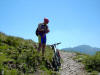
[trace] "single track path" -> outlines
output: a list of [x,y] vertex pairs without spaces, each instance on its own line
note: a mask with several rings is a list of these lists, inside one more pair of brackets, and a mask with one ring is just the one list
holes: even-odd
[[60,54],[63,61],[61,66],[61,70],[59,71],[60,75],[87,75],[85,69],[84,70],[84,65],[72,59],[76,56],[76,53],[67,52],[61,51],[60,50]]

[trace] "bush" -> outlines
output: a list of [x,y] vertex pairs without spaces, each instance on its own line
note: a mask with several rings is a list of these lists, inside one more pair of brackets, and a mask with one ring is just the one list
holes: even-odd
[[91,56],[92,55],[80,54],[82,53],[77,53],[77,56],[73,59],[79,62],[81,62],[85,65],[85,69],[88,70],[86,71],[90,73],[90,75],[97,75],[98,73],[99,71],[100,73],[100,51],[96,52],[96,54]]
[[100,72],[100,52],[98,52],[93,56],[89,56],[89,57],[85,59],[85,68],[90,71],[95,71],[95,70]]
[[89,74],[92,75],[98,75],[98,72],[97,71],[93,71]]

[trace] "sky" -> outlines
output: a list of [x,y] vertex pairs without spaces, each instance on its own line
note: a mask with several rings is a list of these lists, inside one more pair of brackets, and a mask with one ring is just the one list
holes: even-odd
[[0,0],[0,32],[2,32],[8,35],[10,35],[24,38],[25,39],[31,39],[36,42],[38,42],[38,39],[36,35],[35,34],[36,29],[39,23],[43,22],[44,17],[48,18],[50,22],[48,24],[50,31],[47,35],[47,44],[53,44],[58,42],[62,42],[61,43],[58,47],[60,49],[70,47],[74,47],[80,45],[89,45],[95,47],[100,47],[100,0]]

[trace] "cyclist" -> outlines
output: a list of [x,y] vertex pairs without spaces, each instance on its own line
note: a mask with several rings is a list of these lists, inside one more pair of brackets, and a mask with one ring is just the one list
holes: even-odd
[[39,24],[38,23],[38,27],[36,31],[36,35],[38,36],[38,40],[39,44],[38,49],[38,51],[39,53],[42,47],[42,56],[44,56],[46,43],[46,35],[49,31],[47,23],[48,25],[49,21],[47,18],[44,18],[44,22]]

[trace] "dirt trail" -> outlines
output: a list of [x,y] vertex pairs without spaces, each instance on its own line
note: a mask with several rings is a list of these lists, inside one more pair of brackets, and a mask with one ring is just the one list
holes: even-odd
[[59,71],[60,75],[87,75],[84,69],[84,65],[80,63],[76,62],[78,61],[73,60],[73,57],[77,56],[76,55],[75,53],[67,52],[60,51],[61,59],[62,57],[63,62],[61,66],[61,70]]

